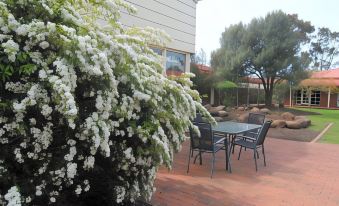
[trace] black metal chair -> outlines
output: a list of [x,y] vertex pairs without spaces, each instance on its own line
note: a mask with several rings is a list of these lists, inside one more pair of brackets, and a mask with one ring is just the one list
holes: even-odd
[[210,123],[200,122],[194,122],[194,125],[197,126],[200,132],[200,137],[191,127],[190,130],[190,147],[188,164],[187,171],[188,174],[189,170],[191,155],[194,151],[199,153],[195,156],[194,163],[195,163],[198,156],[199,156],[200,162],[200,166],[202,163],[202,153],[212,153],[211,178],[212,178],[214,170],[215,158],[215,153],[221,150],[225,150],[226,160],[226,171],[228,168],[228,145],[226,137],[214,135],[213,132],[212,128]]
[[255,164],[256,170],[257,172],[257,157],[258,149],[262,149],[262,151],[264,159],[264,166],[266,166],[265,152],[264,147],[264,142],[268,131],[272,122],[273,121],[266,121],[263,125],[262,127],[256,135],[255,137],[255,141],[254,142],[252,137],[242,136],[238,136],[242,138],[238,140],[237,140],[232,144],[237,145],[241,146],[240,147],[239,155],[238,156],[238,160],[240,159],[241,151],[243,147],[245,148],[252,149],[254,153]]
[[[247,122],[248,124],[252,124],[263,125],[265,121],[265,115],[263,114],[253,113],[249,113],[248,121]],[[252,136],[253,138],[257,136],[255,135],[260,131],[259,130],[255,131],[246,132],[242,135],[250,137]]]
[[[247,122],[248,124],[252,124],[263,125],[265,120],[265,115],[263,114],[253,113],[249,113],[249,116]],[[241,136],[245,136],[249,139],[252,139],[253,141],[257,140],[255,139],[259,131],[259,128],[258,130],[250,131],[244,133],[240,135]],[[234,144],[233,146],[232,153],[234,153]],[[237,139],[239,139],[239,136],[238,134]],[[246,147],[245,150],[246,152]],[[258,156],[259,158],[259,153]]]

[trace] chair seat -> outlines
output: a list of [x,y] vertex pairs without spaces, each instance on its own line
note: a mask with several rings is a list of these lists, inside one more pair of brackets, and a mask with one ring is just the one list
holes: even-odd
[[253,149],[257,147],[256,146],[255,142],[250,142],[243,139],[239,139],[241,140],[236,140],[234,143],[234,144],[239,145],[244,147]]

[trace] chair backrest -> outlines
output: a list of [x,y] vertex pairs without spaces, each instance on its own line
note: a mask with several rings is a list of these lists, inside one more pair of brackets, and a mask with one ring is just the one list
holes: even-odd
[[212,151],[213,149],[213,135],[212,128],[210,123],[198,122],[194,122],[194,125],[197,126],[200,132],[200,136],[194,132],[192,128],[190,128],[191,145],[193,149],[198,148],[204,150]]
[[247,123],[252,124],[254,124],[263,125],[263,124],[265,120],[265,115],[261,114],[253,113],[249,113],[249,115]]
[[192,121],[195,122],[203,122],[203,119],[201,114],[200,113],[196,113],[196,116],[194,120]]
[[262,145],[264,142],[268,131],[272,122],[273,121],[266,121],[261,128],[258,134],[257,138],[256,145]]

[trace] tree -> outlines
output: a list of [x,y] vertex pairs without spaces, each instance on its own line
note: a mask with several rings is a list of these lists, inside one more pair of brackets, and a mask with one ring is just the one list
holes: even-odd
[[207,59],[206,52],[202,49],[201,48],[199,52],[195,52],[197,53],[194,55],[193,54],[192,63],[199,64],[207,65]]
[[[0,0],[0,76],[0,205],[132,205],[138,199],[150,199],[154,189],[153,185],[158,167],[163,164],[170,168],[174,152],[180,149],[182,143],[186,138],[185,133],[190,127],[194,127],[191,121],[199,110],[212,121],[209,114],[200,103],[199,93],[190,89],[192,83],[186,75],[175,81],[164,77],[161,58],[148,47],[149,43],[162,42],[157,38],[160,31],[149,29],[124,29],[118,21],[120,10],[134,12],[129,5],[119,0],[62,0],[20,1]],[[104,21],[108,23],[104,26],[97,23]]]
[[339,54],[339,32],[331,32],[329,28],[321,27],[323,28],[319,28],[317,34],[313,36],[310,46],[310,50],[309,52],[312,58],[312,62],[314,70],[315,69],[322,70],[326,70],[330,69],[333,65],[333,61]]
[[305,22],[299,19],[297,15],[288,15],[280,11],[275,11],[266,15],[265,18],[255,18],[247,25],[240,23],[236,25],[232,25],[223,32],[220,42],[220,48],[213,52],[211,58],[212,66],[217,69],[221,73],[236,75],[236,79],[239,76],[256,76],[261,79],[265,92],[265,104],[271,107],[273,90],[275,85],[283,80],[292,78],[294,73],[303,70],[306,62],[304,62],[305,58],[301,58],[301,46],[309,41],[308,34],[314,31],[314,29],[310,22]]

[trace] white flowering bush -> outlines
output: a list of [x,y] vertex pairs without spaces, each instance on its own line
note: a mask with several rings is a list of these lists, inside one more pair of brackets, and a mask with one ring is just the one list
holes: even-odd
[[144,30],[136,29],[126,30],[118,23],[119,11],[123,9],[133,13],[133,8],[120,0],[0,0],[0,167],[0,205],[130,205],[138,199],[149,200],[154,190],[153,184],[158,167],[163,164],[170,168],[174,152],[180,149],[180,145],[185,139],[185,133],[192,124],[190,120],[199,111],[210,117],[200,103],[198,93],[190,89],[191,83],[188,76],[180,77],[176,82],[162,75],[161,60],[146,44],[157,35],[157,31],[150,33],[150,29]]

